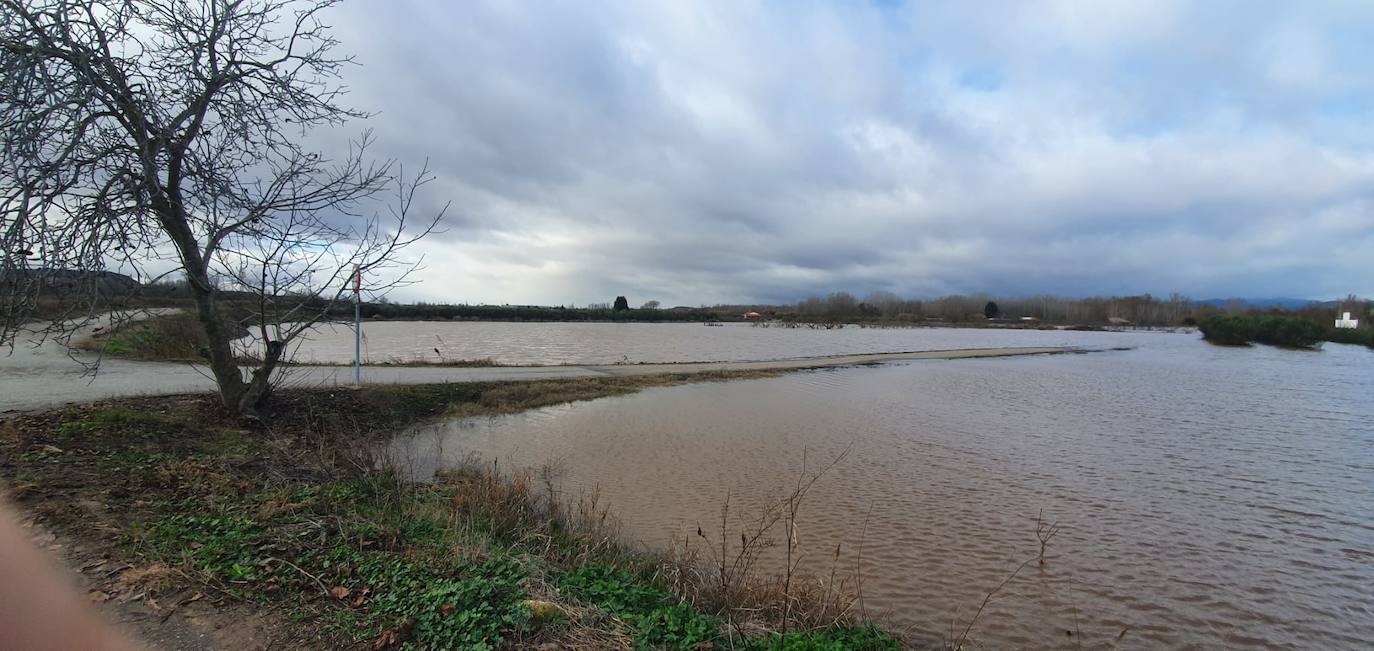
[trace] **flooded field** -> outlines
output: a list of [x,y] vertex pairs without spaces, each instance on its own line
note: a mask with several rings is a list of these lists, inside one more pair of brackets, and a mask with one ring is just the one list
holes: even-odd
[[[972,635],[989,648],[1048,647],[1359,648],[1374,639],[1374,351],[1329,343],[1323,352],[1214,348],[1189,335],[956,331],[854,331],[855,339],[873,336],[892,349],[973,345],[1083,345],[1084,338],[1135,350],[1080,355],[914,362],[793,374],[771,379],[674,387],[492,419],[458,420],[425,426],[398,440],[394,452],[420,476],[470,452],[509,468],[554,462],[563,470],[563,489],[575,493],[597,487],[632,537],[659,548],[716,529],[727,492],[735,515],[746,515],[795,482],[805,452],[812,466],[851,448],[848,456],[818,483],[803,507],[798,535],[809,571],[829,572],[836,543],[841,543],[840,573],[853,573],[862,534],[865,610],[938,637],[963,627],[988,592],[1037,551],[1036,516],[1060,524],[1043,566],[1032,563],[987,606]],[[722,329],[697,326],[647,326],[689,337]],[[509,358],[544,361],[583,353],[544,351]],[[833,338],[807,354],[823,354],[857,342]],[[773,348],[748,357],[784,354]],[[719,356],[746,355],[721,347]]]
[[[1023,346],[1112,346],[1132,336],[1118,333],[931,328],[872,329],[852,326],[835,330],[792,329],[733,323],[708,328],[699,323],[656,324],[644,323],[536,323],[400,321],[363,323],[363,362],[368,363],[491,359],[501,364],[522,365],[590,364],[767,360],[828,355]],[[354,337],[351,325],[324,324],[292,353],[295,362],[343,363],[353,361]]]

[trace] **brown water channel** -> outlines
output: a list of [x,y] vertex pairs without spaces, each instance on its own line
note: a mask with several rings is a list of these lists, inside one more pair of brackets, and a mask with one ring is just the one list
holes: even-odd
[[804,449],[813,464],[853,446],[849,456],[818,483],[801,513],[799,537],[811,571],[828,572],[836,543],[842,543],[841,573],[852,570],[864,523],[863,573],[866,610],[937,636],[962,627],[987,593],[1037,550],[1036,515],[1060,523],[1044,566],[1029,566],[987,607],[973,635],[990,648],[1053,647],[1361,648],[1374,642],[1374,351],[1330,344],[1324,352],[1214,348],[1187,334],[1130,336],[1132,351],[1006,359],[925,361],[791,374],[772,379],[680,386],[491,419],[457,420],[424,426],[397,441],[395,453],[421,475],[471,452],[509,467],[555,462],[565,469],[565,489],[574,493],[597,486],[631,537],[660,548],[714,526],[727,491],[737,514],[748,514],[796,480]]

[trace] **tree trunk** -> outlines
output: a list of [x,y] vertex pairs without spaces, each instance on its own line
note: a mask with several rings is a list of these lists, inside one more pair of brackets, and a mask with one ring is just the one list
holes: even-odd
[[249,380],[238,399],[237,414],[247,414],[256,411],[259,404],[271,391],[272,374],[280,358],[284,347],[280,342],[268,341],[265,345],[265,358],[258,368],[254,369]]
[[205,276],[190,278],[189,286],[197,307],[197,316],[207,337],[210,368],[215,378],[224,407],[234,413],[242,414],[254,408],[261,395],[255,397],[251,404],[244,404],[248,388],[233,352],[229,335],[219,314],[213,289]]

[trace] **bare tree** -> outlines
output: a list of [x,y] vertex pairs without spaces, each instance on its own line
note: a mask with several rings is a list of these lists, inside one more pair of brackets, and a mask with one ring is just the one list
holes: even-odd
[[[367,114],[341,105],[340,72],[352,60],[332,53],[337,43],[320,17],[336,0],[0,0],[0,208],[7,304],[0,342],[12,343],[19,321],[33,305],[37,285],[12,282],[31,269],[100,270],[113,266],[147,276],[167,267],[184,275],[209,344],[205,355],[226,409],[251,413],[270,390],[272,375],[287,345],[346,295],[346,279],[356,263],[364,273],[394,267],[386,277],[402,280],[415,266],[400,264],[398,252],[433,230],[442,212],[416,220],[415,192],[431,179],[425,169],[407,179],[392,161],[374,161],[366,154],[373,138],[366,132],[333,160],[302,144],[315,127],[336,127]],[[244,370],[232,344],[235,329],[226,323],[226,297],[249,298],[242,321],[260,327],[261,349],[251,370]],[[397,193],[388,211],[369,206],[391,188]]]

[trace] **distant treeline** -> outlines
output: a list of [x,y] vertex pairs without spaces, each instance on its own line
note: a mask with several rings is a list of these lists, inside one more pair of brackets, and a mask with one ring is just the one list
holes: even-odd
[[1047,295],[1028,297],[999,297],[987,294],[954,295],[933,299],[902,299],[891,293],[879,292],[860,299],[846,292],[836,292],[824,297],[813,297],[788,305],[747,305],[727,306],[736,311],[756,311],[766,316],[786,320],[817,321],[844,321],[941,324],[1022,323],[1026,321],[1057,325],[1128,325],[1152,327],[1191,326],[1206,318],[1223,315],[1288,315],[1301,317],[1329,328],[1340,311],[1349,311],[1365,325],[1372,310],[1370,300],[1349,296],[1343,300],[1309,304],[1299,309],[1287,310],[1279,307],[1253,308],[1239,299],[1220,304],[1194,302],[1187,297],[1176,293],[1163,298],[1149,295],[1110,297],[1069,298]]
[[[630,308],[618,310],[608,307],[591,307],[583,308],[556,306],[503,305],[479,305],[420,303],[409,304],[374,302],[365,302],[361,307],[362,317],[368,319],[412,320],[552,321],[616,321],[671,322],[743,319],[739,314],[720,314],[709,308],[638,309]],[[341,318],[353,318],[353,308],[351,304],[336,305],[330,316]]]
[[[954,295],[931,299],[903,299],[889,292],[878,292],[859,298],[847,292],[837,292],[821,297],[813,297],[789,304],[727,304],[711,306],[659,308],[656,300],[631,309],[624,296],[617,296],[615,301],[584,306],[482,305],[431,303],[395,303],[384,300],[363,302],[362,317],[373,320],[601,321],[675,322],[744,321],[744,313],[756,311],[761,319],[800,322],[911,325],[983,325],[1035,327],[1057,325],[1171,327],[1197,325],[1205,319],[1219,316],[1294,316],[1310,321],[1324,330],[1321,340],[1365,344],[1374,336],[1374,302],[1351,295],[1341,300],[1316,302],[1294,309],[1249,306],[1242,300],[1195,302],[1180,294],[1073,298],[1045,295],[1029,297],[1001,297],[988,294]],[[127,297],[126,304],[153,306],[189,306],[189,295],[183,281],[138,286]],[[247,292],[224,291],[225,311],[235,319],[260,298]],[[322,299],[308,308],[328,309],[329,318],[352,319],[352,303],[339,303],[330,307]],[[1333,329],[1332,323],[1342,311],[1361,321],[1359,329]]]
[[[713,308],[678,307],[658,310],[656,301],[649,301],[644,307],[615,309],[612,302],[581,307],[517,305],[475,305],[420,302],[402,303],[381,300],[363,302],[360,312],[363,318],[371,320],[476,320],[499,321],[642,321],[649,322],[731,320],[743,320],[740,314]],[[146,303],[159,306],[175,303],[179,300],[189,300],[189,293],[182,280],[144,286],[140,293]],[[354,312],[353,304],[346,301],[329,306],[322,300],[317,303],[305,302],[305,309],[328,309],[328,317],[343,320],[352,319]],[[254,296],[241,292],[223,291],[223,299],[230,302],[255,300]]]

